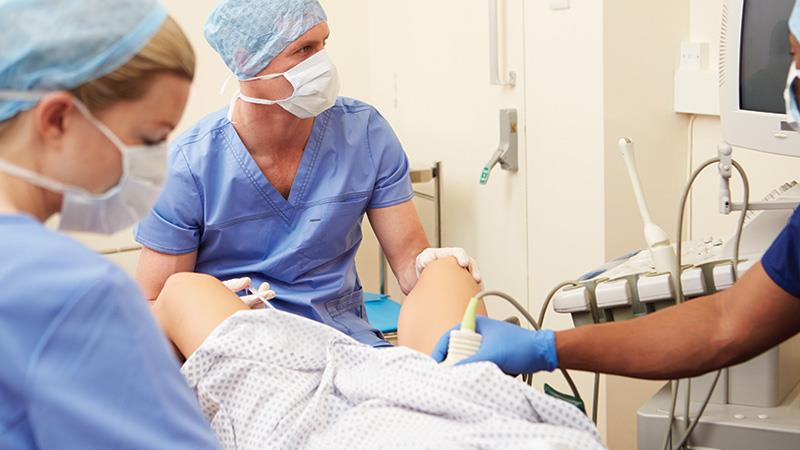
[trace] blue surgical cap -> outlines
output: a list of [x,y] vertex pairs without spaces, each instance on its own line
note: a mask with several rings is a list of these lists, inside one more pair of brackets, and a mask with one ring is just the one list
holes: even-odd
[[205,28],[205,36],[210,45],[214,48],[237,78],[242,79],[253,77],[262,70],[291,43],[316,25],[328,19],[318,0],[220,0],[208,19]]
[[789,20],[789,26],[790,32],[794,35],[796,39],[800,39],[800,0],[796,0],[791,16]]
[[[0,90],[21,91],[44,91],[69,90],[110,73],[122,66],[141,50],[161,26],[167,15],[162,5],[156,0],[0,0]],[[0,121],[7,119],[33,106],[36,102],[0,100]]]

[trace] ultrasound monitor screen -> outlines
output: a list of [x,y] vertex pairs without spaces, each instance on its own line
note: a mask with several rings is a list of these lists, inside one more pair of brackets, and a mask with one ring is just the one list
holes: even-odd
[[791,58],[788,40],[788,22],[795,0],[745,0],[742,19],[740,66],[740,109],[766,113],[785,114],[783,94]]

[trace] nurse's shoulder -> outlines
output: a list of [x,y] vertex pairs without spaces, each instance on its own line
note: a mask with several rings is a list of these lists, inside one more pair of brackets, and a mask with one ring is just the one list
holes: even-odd
[[[4,363],[0,371],[0,398],[9,401],[0,402],[0,441],[33,435],[41,448],[165,448],[166,443],[174,444],[171,448],[217,448],[216,442],[197,408],[196,401],[181,376],[167,343],[136,284],[114,264],[68,237],[47,229],[29,216],[0,216],[0,255],[14,255],[10,262],[0,265],[0,349]],[[120,434],[121,425],[140,431]],[[16,423],[17,429],[8,429],[9,423]]]
[[[0,215],[0,253],[3,257],[3,262],[0,266],[0,285],[4,286],[0,292],[0,354],[4,355],[4,370],[0,370],[0,387],[4,384],[2,380],[24,380],[36,353],[56,328],[61,326],[74,310],[91,309],[91,304],[98,301],[117,302],[135,302],[140,299],[110,295],[101,299],[96,293],[100,285],[112,285],[106,292],[129,291],[136,288],[131,279],[126,286],[123,274],[108,261],[68,237],[47,229],[33,218],[25,215]],[[84,320],[85,327],[93,326],[89,321]]]
[[[136,284],[116,266],[108,260],[69,237],[46,228],[31,217],[22,215],[0,215],[0,254],[13,255],[11,263],[0,265],[0,282],[4,287],[0,297],[0,310],[17,311],[16,307],[24,306],[19,311],[29,319],[38,317],[37,313],[53,312],[64,307],[68,299],[85,297],[87,292],[104,283],[112,283],[117,287],[136,290]],[[135,297],[124,301],[137,301]]]

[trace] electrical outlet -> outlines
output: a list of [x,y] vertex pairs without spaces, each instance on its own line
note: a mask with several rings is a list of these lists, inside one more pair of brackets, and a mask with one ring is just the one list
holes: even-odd
[[681,45],[681,54],[680,69],[691,69],[704,70],[708,69],[709,59],[709,44],[706,42],[683,41]]

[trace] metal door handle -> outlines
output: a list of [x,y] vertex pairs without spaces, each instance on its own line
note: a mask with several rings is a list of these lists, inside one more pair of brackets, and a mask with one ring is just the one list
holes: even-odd
[[499,163],[503,170],[514,172],[518,171],[518,150],[517,109],[502,109],[500,112],[500,142],[498,148],[484,167],[481,174],[480,183],[483,185],[487,184],[492,170]]

